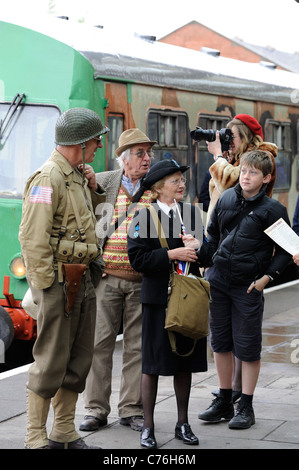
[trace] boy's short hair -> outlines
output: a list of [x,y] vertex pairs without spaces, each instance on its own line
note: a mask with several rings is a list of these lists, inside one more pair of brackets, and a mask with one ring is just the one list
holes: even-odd
[[259,150],[255,150],[244,153],[241,157],[240,160],[240,169],[244,163],[250,167],[252,167],[261,170],[264,176],[269,175],[267,174],[272,174],[273,169],[273,165],[272,160],[270,156],[267,152]]

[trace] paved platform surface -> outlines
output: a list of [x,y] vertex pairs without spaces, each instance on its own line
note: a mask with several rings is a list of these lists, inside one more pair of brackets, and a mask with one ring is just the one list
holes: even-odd
[[[299,449],[299,284],[290,284],[282,289],[265,291],[265,312],[263,326],[263,343],[262,366],[254,398],[254,405],[256,424],[247,430],[230,430],[226,421],[216,424],[211,424],[198,420],[198,414],[210,405],[212,398],[211,392],[218,388],[217,376],[212,356],[209,351],[209,371],[193,374],[193,378],[189,410],[189,421],[193,431],[199,438],[199,446],[187,446],[174,437],[174,428],[176,421],[176,404],[172,381],[172,377],[160,377],[155,417],[155,433],[158,444],[158,450],[152,454],[163,453],[165,459],[169,459],[168,455],[181,455],[181,462],[173,463],[195,463],[189,460],[198,456],[199,450],[210,449]],[[108,418],[108,425],[97,432],[81,433],[87,443],[102,447],[101,454],[96,453],[98,462],[114,464],[129,463],[128,461],[115,461],[123,455],[137,455],[140,462],[144,462],[145,458],[139,443],[140,433],[119,424],[117,407],[120,381],[122,341],[118,341],[115,351],[111,403],[111,413]],[[0,449],[23,449],[26,421],[25,387],[27,378],[27,366],[0,374]],[[75,421],[78,429],[85,413],[82,396],[79,396]],[[52,410],[47,423],[50,431],[53,418]]]

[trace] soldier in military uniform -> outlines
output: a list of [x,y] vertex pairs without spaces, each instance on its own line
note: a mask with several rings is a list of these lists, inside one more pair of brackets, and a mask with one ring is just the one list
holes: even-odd
[[[27,409],[28,421],[25,448],[89,448],[75,430],[74,419],[78,393],[82,393],[92,360],[96,307],[96,299],[89,268],[90,263],[101,256],[96,237],[94,207],[103,201],[104,197],[89,189],[91,185],[85,175],[85,163],[91,163],[98,148],[102,148],[102,135],[108,131],[97,114],[89,109],[81,108],[72,108],[61,115],[57,121],[55,134],[56,148],[47,162],[29,178],[24,191],[22,220],[20,226],[19,237],[27,273],[27,279],[32,292],[33,299],[38,307],[37,326],[38,334],[33,350],[34,362],[29,368],[27,388]],[[54,421],[52,430],[48,439],[46,425],[51,399],[54,411]],[[82,170],[77,169],[79,165],[83,166]]]

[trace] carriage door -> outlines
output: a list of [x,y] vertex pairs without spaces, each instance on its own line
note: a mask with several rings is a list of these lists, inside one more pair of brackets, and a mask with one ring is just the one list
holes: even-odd
[[130,85],[114,82],[106,82],[105,85],[106,113],[106,123],[110,130],[108,136],[106,170],[114,170],[119,168],[116,159],[115,151],[118,147],[119,135],[125,130],[136,126],[132,118],[131,105],[129,97]]

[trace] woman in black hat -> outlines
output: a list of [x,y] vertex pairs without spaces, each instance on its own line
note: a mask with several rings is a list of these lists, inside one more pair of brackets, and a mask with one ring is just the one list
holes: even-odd
[[[192,372],[207,371],[206,338],[197,341],[195,349],[189,357],[182,357],[172,352],[167,331],[164,329],[165,319],[165,310],[167,306],[169,275],[172,262],[181,268],[186,261],[190,263],[190,272],[199,276],[199,265],[204,263],[203,255],[204,249],[199,250],[203,236],[203,229],[199,210],[194,206],[179,202],[183,199],[185,180],[183,175],[189,167],[179,165],[173,160],[164,160],[152,166],[142,184],[151,191],[152,206],[155,208],[165,233],[169,249],[161,247],[149,210],[144,208],[134,217],[128,233],[128,253],[131,264],[135,270],[143,273],[141,300],[143,309],[142,344],[142,381],[141,386],[144,415],[144,425],[141,435],[141,447],[157,448],[154,432],[154,413],[159,375],[174,375],[174,387],[177,403],[178,419],[175,428],[175,437],[190,445],[199,444],[198,438],[194,435],[188,422],[188,407],[191,385]],[[182,354],[190,350],[193,340],[177,333],[177,350]]]

